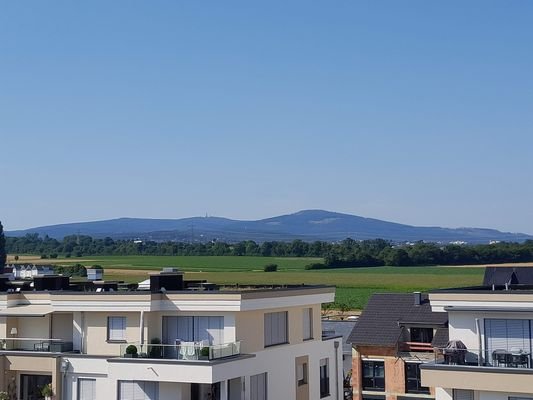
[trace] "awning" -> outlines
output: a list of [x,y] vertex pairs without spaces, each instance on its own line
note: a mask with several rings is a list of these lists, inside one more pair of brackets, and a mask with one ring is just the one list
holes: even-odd
[[0,310],[0,316],[4,316],[19,317],[42,317],[53,312],[52,306],[48,305],[21,305],[8,308]]

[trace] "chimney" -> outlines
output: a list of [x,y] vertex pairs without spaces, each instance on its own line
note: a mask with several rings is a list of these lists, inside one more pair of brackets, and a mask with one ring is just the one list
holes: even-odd
[[420,306],[422,302],[422,296],[421,292],[414,292],[414,305],[416,306]]

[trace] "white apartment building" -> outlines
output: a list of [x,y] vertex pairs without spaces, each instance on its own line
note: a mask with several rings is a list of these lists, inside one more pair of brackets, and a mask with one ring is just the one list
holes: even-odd
[[57,290],[9,291],[0,294],[0,391],[5,390],[17,399],[30,400],[43,398],[39,389],[51,382],[56,400],[288,400],[342,399],[342,343],[339,337],[322,337],[320,304],[334,301],[334,288],[325,286],[234,290],[173,290],[168,286],[147,291],[111,291],[101,288],[95,291]]
[[450,343],[446,348],[438,352],[434,363],[423,364],[421,368],[422,385],[436,387],[436,400],[516,400],[533,399],[533,368],[532,359],[533,333],[533,286],[504,284],[504,286],[491,286],[437,291],[429,294],[432,311],[448,313]]

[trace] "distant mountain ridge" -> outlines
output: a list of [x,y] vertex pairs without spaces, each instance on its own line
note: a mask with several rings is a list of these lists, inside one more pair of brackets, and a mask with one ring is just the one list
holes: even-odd
[[443,242],[464,241],[470,243],[486,243],[490,241],[514,241],[519,242],[533,238],[528,234],[503,232],[494,229],[478,228],[450,228],[413,226],[353,215],[321,210],[303,210],[296,213],[252,221],[244,221],[218,217],[194,217],[178,219],[161,219],[121,218],[108,220],[61,224],[6,232],[8,236],[21,236],[31,233],[35,233],[61,239],[65,236],[79,234],[100,238],[108,236],[117,239],[137,239],[163,241],[167,240],[184,241],[208,241],[214,239],[231,242],[246,240],[265,241],[285,241],[297,239],[308,241],[322,240],[327,241],[338,241],[349,237],[356,240],[380,238],[400,242],[424,240],[424,241]]

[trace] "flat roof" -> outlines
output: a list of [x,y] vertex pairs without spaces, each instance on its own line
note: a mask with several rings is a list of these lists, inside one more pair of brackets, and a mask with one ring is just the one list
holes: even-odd
[[29,305],[20,305],[0,310],[0,316],[10,316],[17,317],[15,316],[36,317],[42,317],[53,312],[52,306],[48,305],[43,305],[31,304]]

